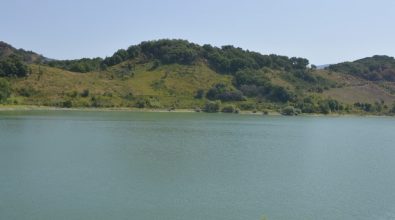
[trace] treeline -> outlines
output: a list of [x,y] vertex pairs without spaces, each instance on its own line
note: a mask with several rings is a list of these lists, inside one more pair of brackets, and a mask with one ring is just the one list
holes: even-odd
[[120,49],[111,56],[101,60],[100,58],[63,61],[54,61],[48,62],[48,65],[76,72],[87,72],[101,69],[103,70],[128,60],[132,60],[143,63],[154,62],[156,67],[162,64],[176,64],[189,65],[199,62],[205,62],[214,70],[218,73],[232,75],[234,79],[233,82],[234,86],[237,90],[233,90],[222,85],[216,85],[206,93],[206,98],[211,100],[232,101],[241,101],[246,99],[246,97],[256,97],[265,98],[274,102],[283,102],[292,101],[295,96],[292,92],[280,86],[272,85],[269,78],[265,75],[267,71],[281,71],[286,72],[295,77],[313,84],[318,81],[308,70],[309,60],[302,58],[273,55],[264,55],[232,46],[215,47],[207,44],[202,46],[183,40],[176,40],[162,39],[164,40],[146,41],[139,44],[131,46],[126,49]]
[[[166,40],[149,41],[143,42],[138,45],[131,46],[126,50],[120,49],[112,56],[104,59],[102,66],[106,67],[115,65],[130,59],[138,59],[142,62],[156,61],[162,64],[178,64],[189,65],[199,61],[205,62],[214,70],[222,74],[232,75],[234,79],[233,83],[237,90],[232,90],[220,84],[216,85],[206,93],[206,97],[210,100],[233,101],[240,101],[245,100],[245,97],[263,97],[275,102],[284,102],[292,100],[295,95],[283,87],[272,85],[264,70],[275,70],[288,72],[296,77],[306,81],[313,82],[318,81],[307,71],[309,62],[307,59],[294,57],[290,58],[285,56],[271,55],[264,55],[232,46],[224,46],[220,48],[209,45],[200,46],[185,40]],[[202,97],[202,94],[195,95]]]
[[104,69],[108,67],[116,65],[127,60],[138,58],[140,62],[158,61],[162,64],[171,64],[175,63],[189,65],[199,61],[206,61],[215,71],[225,74],[233,74],[242,69],[255,69],[268,68],[288,71],[304,69],[308,66],[309,62],[307,59],[274,55],[263,55],[259,53],[246,50],[232,46],[224,46],[220,48],[211,46],[206,44],[202,46],[183,40],[176,40],[162,39],[164,40],[146,41],[139,44],[131,46],[127,49],[120,49],[111,56],[101,60],[100,58],[88,59],[57,61],[53,61],[47,62],[48,65],[78,72],[84,72],[96,70],[100,68]]
[[393,57],[385,56],[379,56],[377,55],[372,57],[362,59],[352,62],[346,62],[329,66],[328,69],[334,71],[339,72],[343,72],[349,74],[369,80],[374,81],[378,81],[382,80],[395,82],[395,60]]
[[71,60],[55,60],[46,62],[46,64],[52,67],[54,67],[64,69],[70,71],[83,73],[100,70],[103,59],[101,58],[92,58],[94,59],[86,58],[81,58],[83,59]]
[[28,75],[29,71],[27,65],[22,62],[21,58],[16,55],[11,55],[4,58],[0,59],[0,77],[23,77],[27,75]]
[[42,56],[35,53],[31,51],[26,51],[22,49],[16,49],[10,45],[4,42],[0,41],[0,77],[23,77],[29,75],[29,69],[27,64],[34,63],[39,63],[46,59]]
[[308,59],[292,57],[294,58],[289,58],[285,56],[271,55],[263,55],[259,53],[246,50],[232,46],[223,46],[220,48],[211,46],[206,44],[202,46],[183,40],[174,40],[162,39],[164,40],[150,41],[143,42],[138,45],[131,46],[126,50],[122,49],[117,51],[113,56],[105,58],[103,62],[106,66],[112,66],[129,59],[139,58],[146,61],[157,60],[164,64],[178,63],[179,64],[191,64],[199,60],[207,61],[210,66],[218,72],[231,74],[243,69],[259,69],[263,68],[278,69],[289,71],[296,69],[305,69],[309,63]]

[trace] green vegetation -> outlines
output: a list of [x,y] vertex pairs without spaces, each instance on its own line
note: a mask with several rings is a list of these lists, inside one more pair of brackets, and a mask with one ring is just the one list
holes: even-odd
[[11,93],[11,90],[9,82],[7,80],[0,78],[0,103],[4,102],[9,97]]
[[239,110],[237,108],[236,109],[234,105],[226,105],[228,106],[224,106],[221,110],[221,112],[226,113],[239,113]]
[[82,58],[84,59],[75,60],[53,61],[49,61],[45,63],[51,67],[55,67],[63,69],[74,72],[86,73],[87,72],[96,71],[100,70],[103,59],[99,58],[90,59],[88,58]]
[[288,116],[292,116],[301,114],[301,110],[293,107],[294,106],[287,106],[281,110],[282,115]]
[[[5,78],[9,86],[3,86],[2,102],[8,101],[14,104],[54,106],[68,108],[90,107],[95,108],[115,108],[119,107],[177,109],[189,108],[209,112],[232,112],[245,111],[269,113],[277,112],[287,115],[297,115],[301,113],[340,114],[347,113],[370,114],[392,114],[393,110],[391,105],[395,100],[395,82],[392,84],[394,61],[392,57],[376,56],[349,63],[332,65],[326,70],[320,70],[314,67],[310,68],[308,59],[275,55],[264,55],[232,46],[214,47],[210,45],[201,46],[184,40],[166,40],[148,41],[116,51],[111,57],[90,59],[86,58],[75,60],[50,60],[34,53],[16,49],[5,43],[0,43],[0,77]],[[373,73],[379,77],[371,77]]]
[[331,71],[342,72],[360,77],[369,80],[374,81],[378,81],[382,80],[395,82],[395,60],[393,57],[385,56],[375,56],[367,58],[362,59],[352,62],[346,62],[334,65],[328,67]]
[[11,55],[1,60],[0,61],[0,77],[3,76],[12,77],[10,76],[22,77],[28,75],[28,67],[22,62],[20,58],[15,55]]
[[219,101],[207,101],[204,107],[203,111],[209,113],[214,113],[219,112],[221,104],[221,102]]

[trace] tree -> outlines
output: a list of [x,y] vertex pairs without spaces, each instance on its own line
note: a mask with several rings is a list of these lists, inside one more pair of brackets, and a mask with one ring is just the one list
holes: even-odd
[[215,113],[219,111],[220,110],[221,102],[219,101],[207,101],[205,105],[203,110],[208,113]]
[[0,61],[0,76],[5,76],[9,77],[12,76],[23,77],[28,75],[28,71],[29,72],[27,67],[18,56],[14,55],[12,55]]
[[395,103],[394,103],[391,110],[390,111],[390,112],[395,114]]
[[293,107],[294,106],[288,106],[284,108],[283,108],[281,112],[282,115],[289,116],[299,115],[301,112],[301,110]]
[[3,102],[10,96],[11,92],[10,84],[6,79],[0,78],[0,102]]

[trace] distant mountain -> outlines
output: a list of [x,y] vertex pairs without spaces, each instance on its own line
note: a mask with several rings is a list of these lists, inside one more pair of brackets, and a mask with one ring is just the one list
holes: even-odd
[[239,109],[249,111],[280,112],[287,106],[287,115],[290,109],[295,109],[294,113],[336,113],[367,112],[373,114],[389,114],[392,110],[392,104],[395,100],[395,75],[393,71],[395,66],[394,58],[386,56],[375,56],[355,61],[331,65],[323,65],[310,69],[308,60],[304,58],[262,54],[232,46],[214,47],[210,45],[199,45],[183,40],[164,40],[147,41],[116,51],[112,56],[104,58],[87,58],[72,60],[51,60],[31,51],[17,49],[6,43],[0,41],[0,80],[9,80],[10,88],[4,94],[10,94],[5,98],[0,98],[0,102],[16,104],[67,107],[126,107],[149,108],[196,108],[209,111],[223,109],[227,111]]

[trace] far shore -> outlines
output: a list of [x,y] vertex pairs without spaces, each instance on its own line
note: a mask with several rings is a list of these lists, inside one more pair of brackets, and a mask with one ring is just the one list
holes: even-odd
[[[86,111],[109,112],[164,112],[187,113],[200,113],[194,109],[161,109],[139,108],[122,107],[102,108],[66,108],[46,106],[26,105],[0,105],[0,112],[3,111]],[[263,112],[257,111],[256,112],[250,111],[241,111],[237,114],[256,115],[263,115]],[[281,115],[280,113],[273,111],[266,115],[277,115],[277,116]],[[229,114],[228,112],[223,114]]]
[[[0,105],[0,112],[25,111],[70,111],[103,112],[154,112],[161,113],[167,112],[180,113],[201,113],[193,109],[160,109],[138,108],[123,107],[101,108],[66,108],[46,106],[26,105]],[[314,113],[308,114],[304,113],[297,116],[311,116],[315,117],[330,116],[354,116],[359,117],[357,116],[370,117],[380,117],[387,116],[394,117],[391,115],[378,115],[368,114],[348,113],[338,114],[340,113],[322,114]],[[241,111],[236,114],[247,115],[252,115],[275,116],[282,116],[282,114],[278,112],[274,111],[270,111],[265,114],[260,111]],[[231,113],[227,113],[217,112],[223,114],[233,114]]]

